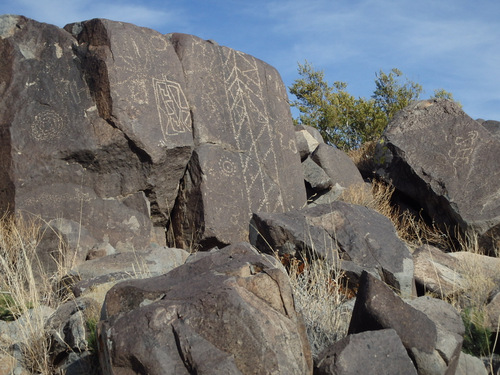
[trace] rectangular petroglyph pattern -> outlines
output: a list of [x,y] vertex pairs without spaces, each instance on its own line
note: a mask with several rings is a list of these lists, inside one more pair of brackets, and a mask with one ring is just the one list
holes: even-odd
[[[126,100],[126,107],[122,108],[133,121],[137,121],[142,127],[157,124],[161,130],[162,139],[157,138],[157,146],[164,146],[169,143],[174,136],[191,133],[191,116],[188,103],[181,85],[178,81],[181,77],[182,71],[179,63],[174,64],[176,57],[174,49],[166,36],[147,30],[133,28],[133,36],[114,36],[112,50],[116,73],[113,77],[116,90],[112,92],[123,104]],[[158,115],[155,122],[152,115]]]
[[153,84],[160,124],[164,138],[164,140],[168,140],[168,136],[175,135],[179,133],[189,132],[191,123],[189,107],[185,96],[180,84],[166,79],[167,78],[160,80],[153,78]]

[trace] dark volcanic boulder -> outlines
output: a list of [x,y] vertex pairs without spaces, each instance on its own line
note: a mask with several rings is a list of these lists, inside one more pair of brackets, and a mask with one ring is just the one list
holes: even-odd
[[485,121],[481,122],[481,125],[487,129],[491,134],[495,138],[500,140],[500,121],[490,120]]
[[305,206],[305,188],[285,88],[277,71],[263,62],[243,53],[192,36],[180,34],[164,35],[152,30],[125,23],[99,19],[70,24],[63,29],[17,16],[3,16],[0,20],[0,164],[0,211],[30,212],[48,221],[57,218],[66,220],[69,229],[63,234],[69,238],[76,237],[82,227],[89,239],[79,250],[79,259],[95,244],[108,243],[118,251],[146,248],[152,242],[165,244],[166,226],[170,244],[184,248],[209,247],[248,239],[248,225],[252,211],[281,212]]
[[295,256],[309,256],[322,258],[336,263],[340,257],[339,267],[344,270],[352,283],[356,285],[363,270],[367,271],[376,277],[383,280],[407,297],[412,294],[413,278],[413,262],[409,249],[397,236],[393,225],[385,216],[365,207],[338,201],[329,204],[323,204],[281,214],[257,213],[253,215],[251,243],[264,252],[277,251],[280,255],[289,254]]
[[320,375],[350,375],[365,374],[404,375],[418,374],[400,339],[397,334],[393,329],[385,329],[376,331],[368,331],[356,334],[351,334],[327,348],[324,352],[320,354],[315,374]]
[[455,228],[459,229],[462,233],[472,231],[479,234],[483,247],[488,248],[500,233],[500,201],[498,197],[500,193],[500,142],[492,136],[485,128],[469,117],[454,102],[436,99],[418,102],[410,105],[395,116],[386,130],[378,151],[379,175],[393,183],[397,190],[418,203],[435,222],[450,229],[451,234]]
[[217,251],[197,253],[183,265],[162,276],[148,279],[121,282],[107,293],[103,311],[104,320],[99,325],[99,355],[105,374],[147,373],[152,375],[175,374],[259,374],[263,373],[296,374],[312,374],[312,360],[303,322],[296,313],[288,277],[277,260],[270,256],[260,254],[247,243],[239,243]]
[[352,160],[348,156],[346,153],[332,146],[322,143],[316,149],[311,155],[311,159],[315,161],[327,174],[332,180],[334,184],[338,184],[342,187],[346,188],[357,185],[363,185],[364,181],[359,171]]
[[174,213],[174,228],[176,247],[188,248],[199,242],[202,247],[232,243],[236,241],[248,240],[248,225],[252,212],[283,212],[306,205],[305,190],[299,156],[285,88],[277,71],[267,64],[249,55],[186,34],[171,34],[171,41],[175,46],[185,73],[187,88],[187,97],[191,105],[196,148],[181,186],[181,192]]
[[462,344],[462,336],[464,332],[463,324],[459,315],[455,309],[444,301],[423,297],[413,301],[410,304],[406,303],[385,284],[366,272],[363,272],[348,332],[352,334],[368,331],[387,329],[391,328],[395,330],[413,361],[419,374],[432,375],[453,374],[456,369]]
[[[146,247],[152,240],[153,224],[164,227],[175,200],[179,183],[191,154],[193,144],[189,112],[184,94],[185,87],[181,65],[169,40],[159,33],[131,25],[103,20],[95,20],[68,26],[68,31],[19,16],[1,16],[0,59],[0,211],[27,212],[42,216],[46,221],[62,217],[74,228],[83,228],[97,243],[107,241],[118,250]],[[79,233],[74,231],[65,234],[70,237]]]

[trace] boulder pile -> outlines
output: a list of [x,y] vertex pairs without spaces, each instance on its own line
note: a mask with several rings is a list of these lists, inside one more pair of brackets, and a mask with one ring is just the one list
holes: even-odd
[[[97,19],[70,24],[61,29],[20,16],[0,15],[0,216],[37,217],[45,223],[37,248],[39,261],[47,271],[68,270],[58,281],[58,292],[68,301],[60,306],[30,309],[13,322],[0,321],[0,374],[27,373],[26,347],[29,339],[21,334],[35,312],[42,317],[50,344],[50,368],[68,374],[354,374],[362,373],[383,374],[487,374],[483,361],[462,351],[468,339],[468,324],[458,310],[463,301],[475,299],[485,304],[486,322],[491,332],[498,332],[500,309],[500,265],[497,257],[500,247],[500,145],[497,121],[473,121],[454,102],[436,99],[413,103],[394,117],[376,149],[374,177],[394,185],[397,204],[415,208],[419,214],[451,237],[450,243],[457,244],[465,238],[475,240],[477,252],[457,252],[425,244],[411,246],[399,237],[392,220],[370,208],[348,202],[343,193],[355,189],[371,195],[370,181],[365,181],[347,154],[324,142],[316,128],[293,125],[285,87],[276,69],[246,54],[188,34],[163,34],[126,23]],[[297,301],[287,266],[291,259],[329,264],[336,272],[323,287],[330,288],[339,274],[352,294],[347,336],[313,353],[306,325]],[[471,288],[471,275],[487,275],[481,291]],[[53,256],[63,243],[63,258]],[[0,277],[0,292],[9,292]]]

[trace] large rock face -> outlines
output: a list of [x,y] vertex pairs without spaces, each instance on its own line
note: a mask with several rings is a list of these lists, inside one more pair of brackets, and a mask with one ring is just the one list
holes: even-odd
[[198,242],[209,245],[248,239],[248,220],[253,211],[281,212],[305,204],[305,193],[285,89],[277,72],[265,63],[245,54],[186,35],[165,35],[129,24],[100,19],[71,24],[62,29],[18,16],[1,16],[0,22],[0,211],[27,212],[42,216],[47,221],[58,218],[75,231],[63,234],[69,238],[77,237],[82,229],[86,232],[89,245],[107,242],[119,251],[146,248],[150,242],[165,243],[165,228],[175,235],[177,244],[185,248],[197,247]]
[[484,246],[491,245],[491,240],[498,236],[500,231],[500,184],[498,183],[500,174],[500,142],[489,133],[485,128],[469,117],[453,102],[445,100],[429,100],[414,103],[398,113],[390,123],[384,135],[379,160],[382,168],[378,171],[379,175],[391,181],[397,189],[417,202],[437,223],[451,228],[450,234],[455,226],[463,232],[474,231],[480,235]]
[[296,374],[312,374],[312,360],[303,322],[295,310],[291,289],[287,275],[278,262],[272,257],[260,254],[247,243],[239,243],[214,252],[197,253],[183,265],[162,276],[149,279],[122,282],[111,289],[107,294],[103,310],[104,321],[100,323],[99,332],[100,359],[105,374],[145,373],[150,374],[261,374],[265,373]]
[[252,218],[252,229],[251,243],[264,252],[277,252],[281,255],[287,255],[325,259],[344,271],[352,286],[356,286],[364,269],[385,282],[406,297],[411,296],[413,289],[413,262],[409,249],[397,236],[393,225],[386,217],[366,207],[336,201],[330,204],[323,204],[281,214],[255,213]]
[[173,34],[170,39],[175,46],[185,72],[188,96],[191,106],[196,148],[181,188],[182,192],[174,214],[174,233],[177,247],[191,247],[194,242],[201,242],[202,246],[225,244],[248,239],[248,223],[252,212],[283,212],[305,205],[305,191],[300,163],[285,89],[277,71],[265,63],[243,53],[186,34]]
[[[153,222],[164,225],[177,195],[178,185],[190,156],[193,143],[188,109],[184,113],[173,105],[169,113],[163,95],[175,96],[168,89],[168,82],[175,82],[177,98],[182,98],[182,106],[187,108],[182,70],[174,50],[167,38],[153,31],[126,24],[97,20],[67,27],[76,33],[77,39],[65,30],[21,17],[3,16],[1,22],[0,54],[4,57],[0,68],[1,84],[0,115],[2,156],[0,167],[1,172],[0,209],[38,214],[47,220],[61,217],[87,229],[97,241],[108,241],[120,250],[120,243],[140,249],[150,243]],[[183,132],[170,131],[177,125]]]

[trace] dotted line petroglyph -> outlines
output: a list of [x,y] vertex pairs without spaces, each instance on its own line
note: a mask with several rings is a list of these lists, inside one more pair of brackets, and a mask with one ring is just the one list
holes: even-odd
[[228,158],[226,157],[222,157],[219,161],[219,171],[220,171],[226,176],[230,177],[235,175],[236,173],[236,166],[234,162]]
[[160,124],[165,141],[169,136],[190,131],[191,122],[190,121],[190,112],[188,103],[183,91],[179,83],[173,82],[166,79],[161,80],[153,78],[153,84]]
[[61,193],[53,194],[46,192],[42,192],[34,196],[27,198],[23,200],[23,204],[28,207],[33,206],[38,204],[53,205],[58,206],[56,205],[67,204],[70,202],[80,203],[83,202],[89,202],[96,199],[95,197],[91,197],[89,193],[84,192],[79,189],[75,189],[75,191],[71,193]]
[[36,115],[31,125],[32,134],[35,140],[40,141],[47,141],[56,140],[62,137],[62,134],[65,128],[64,120],[58,113],[53,110],[49,109],[41,112]]

